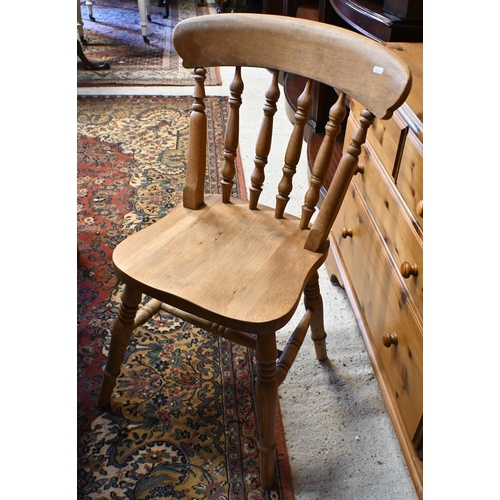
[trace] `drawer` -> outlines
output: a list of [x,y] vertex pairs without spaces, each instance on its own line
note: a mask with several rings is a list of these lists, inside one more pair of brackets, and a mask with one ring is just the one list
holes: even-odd
[[[388,249],[395,266],[400,272],[421,316],[423,316],[423,258],[422,233],[412,214],[408,210],[406,204],[398,192],[394,183],[379,161],[375,152],[369,143],[363,145],[358,164],[364,168],[354,176],[353,181],[356,185]],[[356,125],[354,120],[350,117],[347,124],[347,133],[352,133]]]
[[[369,326],[369,340],[380,369],[378,375],[385,380],[395,406],[399,409],[404,426],[411,440],[417,431],[423,410],[423,339],[421,319],[411,298],[403,280],[394,266],[384,245],[377,232],[355,185],[352,182],[332,230],[331,237],[336,241],[366,321]],[[396,334],[397,345],[384,346],[384,334]]]
[[[397,164],[398,152],[399,152],[408,128],[406,123],[397,115],[393,115],[392,119],[384,120],[374,119],[373,124],[369,129],[367,135],[367,141],[371,143],[382,164],[390,175],[393,175]],[[358,124],[361,111],[365,108],[355,100],[351,100],[350,106],[351,112],[350,116],[354,117]]]
[[396,179],[396,183],[402,196],[412,213],[423,229],[423,145],[411,130],[407,136],[401,158],[400,168]]

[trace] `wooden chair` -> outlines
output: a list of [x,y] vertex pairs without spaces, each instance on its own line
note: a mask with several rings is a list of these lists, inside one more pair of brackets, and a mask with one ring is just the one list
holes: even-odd
[[[262,488],[271,488],[274,482],[275,422],[278,386],[285,378],[309,327],[319,361],[327,358],[322,304],[317,271],[327,257],[327,237],[357,166],[357,159],[373,117],[387,118],[404,102],[411,85],[411,76],[405,64],[382,45],[360,35],[333,26],[289,17],[253,14],[219,14],[192,18],[179,23],[174,32],[174,44],[186,68],[194,68],[195,87],[190,124],[189,148],[183,202],[162,219],[126,239],[114,250],[113,263],[117,277],[125,284],[118,316],[115,322],[99,400],[101,406],[108,406],[133,329],[163,309],[195,325],[255,350],[257,362],[256,402],[259,460]],[[239,71],[243,65],[272,69],[270,85],[265,94],[263,120],[256,142],[255,164],[249,189],[249,201],[231,198],[239,131],[239,110],[244,85]],[[204,83],[207,66],[235,66],[235,76],[230,86],[229,113],[225,139],[225,163],[222,174],[221,195],[204,195],[207,144]],[[273,209],[259,203],[272,136],[273,117],[280,92],[278,82],[279,70],[299,74],[310,79],[298,101],[295,123],[284,160],[283,176],[277,190],[276,205]],[[314,80],[333,86],[340,96],[330,111],[326,134],[313,169],[300,218],[287,214],[285,208],[292,190],[292,180],[300,154],[304,130],[311,104],[311,87]],[[346,112],[345,95],[350,95],[366,107],[351,142],[338,167],[327,194],[312,223],[324,177],[329,166],[334,142]],[[285,326],[296,310],[303,292],[306,312],[282,353],[277,351],[275,331]],[[139,308],[144,293],[153,299]]]

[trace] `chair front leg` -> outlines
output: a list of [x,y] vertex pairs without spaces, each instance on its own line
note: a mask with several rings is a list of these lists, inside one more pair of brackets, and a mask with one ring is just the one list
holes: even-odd
[[275,452],[276,447],[275,436],[277,403],[278,393],[277,389],[276,368],[277,351],[276,344],[276,336],[275,332],[257,335],[256,355],[257,363],[256,406],[258,433],[259,438],[258,441],[260,476],[261,487],[265,489],[270,489],[274,487],[274,474]]
[[126,285],[122,294],[118,315],[114,323],[111,335],[111,341],[107,361],[105,367],[103,367],[103,378],[100,392],[98,400],[98,405],[102,407],[109,407],[112,392],[115,386],[117,377],[120,373],[124,355],[134,329],[135,317],[142,298],[142,293],[135,289]]
[[310,309],[314,311],[314,315],[311,324],[311,336],[314,341],[316,356],[319,361],[323,361],[327,359],[326,341],[325,343],[326,335],[324,323],[323,303],[319,286],[319,276],[317,271],[306,286],[304,292],[304,302],[306,310]]

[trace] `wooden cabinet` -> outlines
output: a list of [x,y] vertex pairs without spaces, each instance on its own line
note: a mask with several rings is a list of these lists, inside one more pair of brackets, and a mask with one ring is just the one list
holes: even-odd
[[[413,74],[413,89],[407,101],[389,121],[376,120],[368,135],[359,160],[359,172],[355,175],[330,235],[330,252],[326,265],[329,272],[343,285],[350,300],[378,382],[418,494],[422,498],[423,454],[423,162],[422,65],[422,44],[388,43],[388,47],[396,52],[409,64]],[[358,123],[361,107],[356,101],[351,101],[344,150]]]
[[[367,140],[359,159],[360,169],[354,178],[330,235],[330,253],[326,263],[327,270],[344,286],[352,306],[382,394],[397,435],[418,495],[422,498],[423,479],[423,161],[422,52],[422,0],[284,0],[283,14],[329,23],[358,31],[384,44],[404,59],[411,68],[413,79],[412,90],[407,100],[388,121],[375,120],[367,135]],[[305,129],[308,162],[311,169],[323,138],[328,110],[338,97],[332,89],[318,84],[313,91],[313,106],[310,120]],[[362,106],[352,100],[349,104],[346,133],[337,138],[330,168],[321,191],[325,195],[341,155],[358,123]],[[286,74],[282,79],[289,117],[292,122],[297,100],[306,81],[298,75]],[[393,14],[397,9],[400,17]]]

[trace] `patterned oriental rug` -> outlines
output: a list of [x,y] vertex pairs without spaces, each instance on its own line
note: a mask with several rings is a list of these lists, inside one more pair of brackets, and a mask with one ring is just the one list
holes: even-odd
[[[126,356],[109,412],[98,408],[96,404],[113,321],[116,316],[122,287],[114,276],[111,265],[112,249],[128,235],[154,222],[181,200],[187,141],[187,127],[192,101],[191,97],[78,97],[78,179],[78,346],[78,499],[127,499],[294,500],[281,418],[277,419],[277,439],[276,490],[266,491],[259,487],[256,421],[254,409],[255,387],[255,364],[252,352],[163,313],[136,330]],[[227,99],[212,96],[206,102],[210,136],[209,167],[206,183],[206,191],[218,192],[220,168],[223,162],[223,136],[216,132],[227,119]],[[245,197],[241,166],[239,166],[233,196]]]
[[[178,86],[193,85],[192,70],[184,69],[172,43],[172,34],[175,27],[182,19],[209,14],[208,6],[197,7],[198,0],[170,0],[170,14],[168,19],[163,19],[164,8],[155,5],[155,0],[151,0],[151,14],[152,22],[148,22],[148,33],[149,45],[144,42],[141,31],[137,0],[100,0],[93,2],[93,15],[96,21],[91,21],[84,0],[80,0],[83,23],[84,37],[87,44],[83,46],[84,55],[93,63],[109,63],[111,69],[98,71],[86,70],[79,63],[77,75],[77,83],[79,87],[88,86]],[[221,81],[218,69],[210,68],[207,74],[206,85],[220,85]]]

